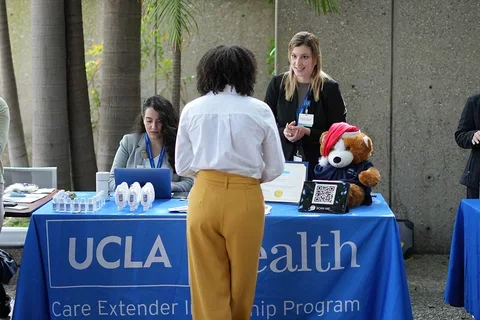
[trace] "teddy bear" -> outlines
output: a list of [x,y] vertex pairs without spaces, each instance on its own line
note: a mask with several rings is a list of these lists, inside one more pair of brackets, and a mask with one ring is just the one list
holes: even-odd
[[320,140],[320,151],[321,157],[314,170],[315,180],[339,180],[350,183],[347,207],[352,208],[361,205],[372,205],[371,188],[376,186],[380,181],[381,175],[369,159],[372,152],[372,142],[369,137],[360,131],[358,127],[349,124],[345,122],[333,123],[328,131],[322,133]]

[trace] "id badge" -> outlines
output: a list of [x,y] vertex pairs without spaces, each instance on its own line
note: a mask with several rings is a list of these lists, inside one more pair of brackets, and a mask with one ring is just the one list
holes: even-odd
[[314,122],[314,115],[312,114],[306,114],[302,113],[300,114],[299,115],[299,121],[298,125],[300,125],[306,127],[312,127]]
[[302,155],[300,154],[298,150],[297,150],[296,154],[293,157],[293,161],[296,162],[302,162]]

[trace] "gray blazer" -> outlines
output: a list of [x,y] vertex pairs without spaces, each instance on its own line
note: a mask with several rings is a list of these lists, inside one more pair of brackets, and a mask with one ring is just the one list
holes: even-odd
[[[110,191],[114,191],[116,187],[114,176],[114,168],[136,168],[144,165],[144,160],[141,155],[141,151],[146,151],[146,145],[144,137],[144,134],[128,134],[123,136],[116,153],[110,173],[109,187]],[[193,178],[181,177],[173,173],[173,169],[170,164],[168,154],[165,153],[165,155],[161,165],[162,168],[170,168],[172,175],[172,191],[190,191],[190,190],[194,182]],[[151,166],[147,159],[147,167]]]

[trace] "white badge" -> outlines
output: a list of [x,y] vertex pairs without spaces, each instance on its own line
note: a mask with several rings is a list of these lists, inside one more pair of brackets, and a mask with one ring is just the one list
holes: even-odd
[[312,127],[314,122],[314,115],[312,114],[306,114],[302,113],[300,114],[299,115],[299,121],[298,125],[300,125],[306,127]]
[[293,156],[293,161],[296,162],[302,162],[302,157],[300,157],[296,155]]

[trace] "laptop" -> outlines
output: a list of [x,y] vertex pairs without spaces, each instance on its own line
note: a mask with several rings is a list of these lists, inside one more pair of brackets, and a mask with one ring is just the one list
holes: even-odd
[[148,181],[152,184],[155,191],[155,199],[171,199],[172,196],[171,191],[171,173],[170,169],[166,168],[115,168],[114,171],[115,181],[116,187],[123,182],[126,182],[129,186],[135,182],[138,182],[142,188]]

